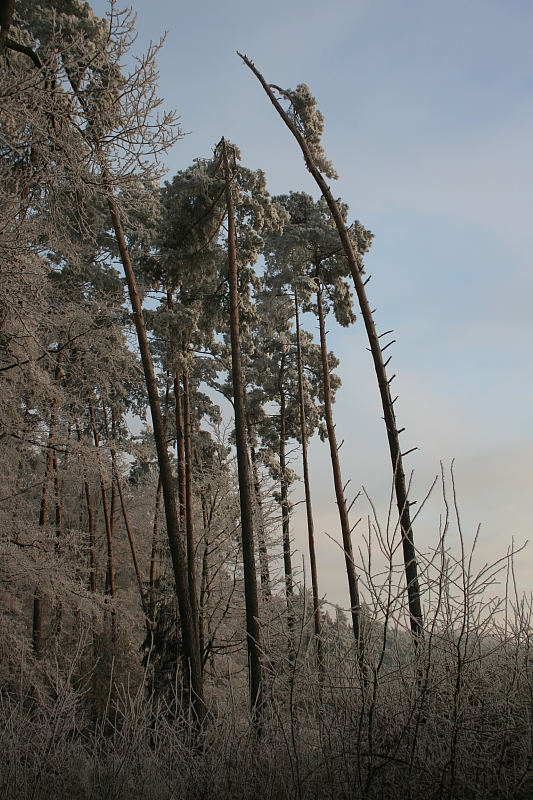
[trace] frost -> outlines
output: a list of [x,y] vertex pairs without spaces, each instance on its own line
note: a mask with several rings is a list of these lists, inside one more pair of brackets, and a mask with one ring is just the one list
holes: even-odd
[[279,90],[282,95],[290,101],[291,105],[288,114],[305,139],[315,163],[319,170],[330,179],[337,179],[338,175],[331,162],[326,157],[321,143],[321,139],[324,129],[324,116],[317,108],[316,100],[306,84],[299,84],[295,90]]

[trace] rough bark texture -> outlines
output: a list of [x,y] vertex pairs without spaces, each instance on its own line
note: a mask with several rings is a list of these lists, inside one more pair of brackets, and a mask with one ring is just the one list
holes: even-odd
[[247,444],[246,417],[244,403],[244,384],[242,370],[240,340],[238,280],[234,210],[231,188],[231,177],[225,140],[221,141],[226,183],[226,199],[228,218],[229,291],[230,299],[230,332],[231,342],[233,394],[240,501],[247,632],[251,707],[254,717],[260,716],[262,703],[262,672],[260,647],[259,610],[254,543],[253,520],[253,500]]
[[338,206],[323,176],[317,168],[304,138],[276,98],[271,87],[249,59],[239,53],[244,62],[257,77],[271,101],[285,123],[296,139],[302,151],[307,168],[317,183],[334,219],[351,272],[373,359],[382,404],[388,439],[393,472],[397,506],[400,519],[411,628],[416,646],[423,632],[423,619],[421,606],[416,553],[410,516],[408,495],[398,431],[386,368],[380,343],[375,327],[363,280],[347,229]]

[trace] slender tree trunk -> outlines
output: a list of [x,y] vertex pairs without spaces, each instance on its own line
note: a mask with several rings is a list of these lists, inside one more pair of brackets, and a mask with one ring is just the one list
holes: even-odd
[[230,323],[233,393],[240,502],[246,614],[251,707],[255,719],[260,718],[262,709],[262,671],[260,646],[259,611],[254,544],[253,519],[253,497],[251,488],[250,465],[247,449],[246,418],[244,404],[244,384],[242,370],[240,342],[238,280],[235,223],[230,171],[225,140],[222,139],[222,149],[226,183],[226,199],[228,214],[229,295],[230,299]]
[[202,488],[201,494],[204,537],[204,545],[203,549],[199,613],[199,632],[203,664],[207,660],[205,628],[206,607],[210,596],[210,577],[209,558],[210,536],[210,517],[207,507],[207,499]]
[[254,438],[251,421],[249,414],[247,412],[246,416],[250,450],[251,465],[255,499],[257,512],[257,526],[261,589],[263,600],[268,601],[272,597],[268,555],[265,530],[259,474],[257,466],[257,456],[254,444]]
[[315,546],[314,521],[312,509],[308,459],[308,439],[304,392],[301,341],[298,298],[295,290],[295,311],[298,375],[298,380],[301,440],[302,446],[302,455],[304,486],[311,573],[313,604],[314,628],[315,633],[319,674],[322,679],[324,670],[321,633],[320,599],[319,595],[317,566]]
[[198,622],[198,637],[199,635],[199,616],[196,571],[196,551],[194,531],[193,484],[193,475],[191,433],[190,387],[188,370],[185,365],[182,373],[183,391],[184,446],[185,456],[185,496],[186,518],[186,534],[188,577],[191,608],[194,620]]
[[351,532],[342,479],[332,410],[331,391],[325,325],[321,285],[318,285],[316,294],[318,310],[321,352],[323,372],[325,418],[328,436],[333,473],[336,498],[339,514],[349,589],[354,637],[361,657],[362,647],[360,624],[360,603],[359,592],[352,547]]
[[386,367],[388,360],[384,361],[380,340],[376,330],[363,279],[350,238],[339,208],[323,176],[317,168],[305,139],[279,103],[272,90],[263,77],[248,58],[239,54],[245,63],[257,77],[274,106],[297,141],[302,151],[306,165],[320,189],[335,222],[351,272],[373,359],[384,415],[394,478],[395,494],[400,521],[407,588],[411,630],[416,648],[423,633],[423,619],[420,596],[417,561],[409,505],[408,493],[399,438],[399,432],[395,417],[394,404],[390,391],[390,381],[387,376]]
[[62,534],[62,513],[61,490],[61,486],[58,457],[55,452],[53,458],[54,482],[54,491],[55,513],[55,520],[56,536],[58,541]]
[[290,531],[290,520],[288,496],[288,490],[286,470],[286,399],[283,384],[284,361],[282,357],[278,386],[280,398],[280,432],[279,451],[281,478],[280,479],[280,493],[282,517],[282,535],[285,581],[286,595],[289,613],[290,617],[291,611],[289,607],[293,594],[293,578],[291,552]]
[[[54,482],[55,525],[55,552],[59,555],[61,548],[60,542],[62,535],[62,511],[61,484],[59,468],[59,463],[56,450],[54,451],[53,460]],[[62,630],[63,613],[62,611],[61,596],[55,597],[55,621],[54,625],[56,637],[60,635]]]
[[[177,366],[174,371],[173,384],[175,403],[176,448],[178,467],[178,493],[181,531],[187,531],[187,487],[186,466],[185,443],[185,434],[184,413],[182,409],[182,394],[180,386],[180,374]],[[172,310],[174,306],[173,296],[171,290],[167,290],[167,309]]]
[[150,618],[153,624],[155,624],[156,616],[156,605],[155,588],[157,573],[157,558],[158,546],[159,524],[160,512],[162,493],[162,486],[161,477],[159,477],[156,494],[156,498],[152,536],[152,541],[150,565],[149,587],[150,599],[150,610],[151,608]]
[[183,654],[183,665],[191,695],[191,701],[198,719],[203,719],[205,712],[203,697],[202,669],[197,632],[198,628],[192,613],[189,592],[186,555],[181,538],[173,475],[168,450],[156,379],[149,347],[148,339],[134,273],[118,209],[104,171],[104,181],[106,185],[108,205],[117,243],[127,282],[148,394],[162,484],[168,537],[172,560],[181,623]]
[[280,494],[282,517],[282,537],[284,568],[285,588],[287,611],[288,637],[288,651],[289,661],[293,662],[295,658],[294,637],[295,618],[293,608],[293,597],[294,593],[290,533],[290,518],[288,494],[288,485],[286,467],[286,399],[283,385],[284,359],[282,355],[278,385],[278,389],[280,397],[280,428],[279,453],[281,477],[280,482]]
[[182,406],[180,382],[178,369],[176,369],[174,375],[175,414],[176,430],[176,444],[178,467],[178,491],[180,516],[181,530],[186,531],[186,462],[184,440],[184,430]]

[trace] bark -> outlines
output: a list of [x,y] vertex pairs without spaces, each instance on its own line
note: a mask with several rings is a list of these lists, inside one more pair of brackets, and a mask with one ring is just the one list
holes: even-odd
[[182,530],[186,531],[186,476],[183,415],[182,411],[181,390],[178,370],[176,369],[174,376],[175,411],[176,431],[176,443],[178,467],[178,490],[180,517],[181,526]]
[[288,486],[286,468],[286,399],[283,385],[284,357],[282,356],[280,368],[278,387],[280,398],[280,432],[279,451],[281,478],[280,483],[280,495],[282,515],[282,537],[284,568],[285,587],[287,610],[288,636],[288,654],[290,663],[295,661],[294,635],[295,619],[292,606],[293,594],[293,578],[290,533],[290,516],[288,494]]
[[291,613],[289,606],[293,593],[293,580],[290,535],[290,521],[286,467],[286,400],[283,385],[284,359],[282,356],[282,362],[280,368],[278,387],[280,398],[280,434],[279,451],[281,478],[280,479],[280,493],[282,516],[282,535],[285,581],[286,595],[289,613]]
[[107,200],[122,264],[124,268],[137,335],[150,406],[162,485],[168,538],[172,561],[181,624],[183,655],[183,666],[191,696],[192,708],[200,721],[205,714],[201,661],[197,631],[197,624],[193,618],[189,594],[186,555],[181,538],[173,475],[167,445],[163,418],[155,373],[151,356],[141,303],[117,204],[112,196],[111,189],[107,186]]
[[8,37],[14,11],[15,0],[0,0],[0,55],[2,54],[5,48]]
[[157,570],[157,556],[158,544],[159,524],[162,490],[162,483],[159,476],[156,494],[156,500],[153,525],[149,583],[150,603],[151,612],[150,617],[153,623],[155,623],[156,615],[156,606],[155,589]]
[[[54,453],[53,460],[54,482],[55,521],[56,535],[58,541],[62,534],[62,512],[61,489],[61,484],[59,470],[59,464],[57,454]],[[55,546],[59,546],[59,542],[57,542]]]
[[321,635],[320,603],[315,545],[314,522],[312,507],[309,473],[308,456],[308,438],[305,406],[300,328],[298,298],[295,290],[295,310],[299,396],[300,424],[304,487],[309,549],[311,574],[313,603],[314,629],[315,633],[317,653],[317,661],[320,675],[322,678],[324,668]]
[[[176,452],[178,464],[178,490],[180,521],[181,530],[186,532],[187,526],[187,490],[184,417],[182,407],[182,394],[180,386],[180,374],[178,368],[175,368],[173,379],[173,386],[175,401],[176,448]],[[167,309],[172,310],[174,306],[172,292],[171,290],[167,290]]]
[[268,601],[272,597],[267,546],[266,541],[260,483],[257,465],[257,456],[253,441],[253,437],[252,426],[249,414],[246,414],[247,424],[250,447],[250,452],[252,475],[257,514],[257,526],[261,589],[263,600]]
[[423,619],[421,605],[416,552],[410,515],[408,494],[398,430],[386,367],[380,342],[378,337],[360,269],[347,229],[337,204],[323,176],[317,168],[304,138],[277,100],[272,89],[248,58],[239,54],[245,63],[257,77],[271,101],[285,123],[296,139],[302,151],[307,168],[315,180],[329,208],[338,231],[349,266],[367,334],[377,379],[386,427],[393,473],[396,499],[400,522],[407,587],[411,630],[416,647],[423,633]]
[[4,52],[5,48],[20,52],[28,56],[32,61],[35,67],[42,68],[42,63],[38,55],[29,47],[19,43],[9,37],[9,33],[14,12],[15,0],[0,0],[0,55]]
[[194,620],[197,621],[199,634],[199,617],[196,572],[196,552],[194,532],[193,483],[192,449],[191,442],[191,421],[189,377],[187,367],[184,367],[182,375],[183,389],[184,450],[185,456],[185,492],[187,560],[190,601]]
[[202,566],[199,611],[199,625],[200,647],[204,666],[208,656],[205,643],[206,639],[205,632],[205,626],[206,608],[210,595],[210,570],[209,566],[210,528],[210,515],[207,508],[207,501],[204,490],[201,494],[204,535],[204,544],[202,560]]
[[85,488],[88,516],[90,551],[90,589],[94,594],[96,591],[97,576],[96,573],[96,542],[93,509],[89,483],[85,480]]
[[333,473],[336,498],[340,521],[349,589],[353,630],[360,657],[362,657],[362,647],[360,621],[360,603],[358,583],[353,554],[349,517],[346,504],[334,424],[333,419],[329,368],[322,294],[322,288],[319,284],[316,295],[318,310],[324,391],[324,409]]
[[247,449],[246,417],[244,403],[244,384],[241,359],[239,315],[238,277],[234,209],[231,188],[231,179],[226,144],[222,139],[222,150],[226,184],[226,198],[228,217],[229,291],[230,301],[230,326],[233,393],[241,518],[248,654],[251,709],[253,716],[257,719],[261,716],[262,704],[262,671],[260,645],[259,611],[254,544],[253,517],[253,497],[251,487],[250,465]]

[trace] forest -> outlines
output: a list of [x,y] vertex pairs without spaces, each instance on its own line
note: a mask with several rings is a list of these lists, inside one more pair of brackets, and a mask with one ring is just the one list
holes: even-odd
[[[417,549],[416,524],[422,500],[414,504],[395,410],[389,332],[376,329],[364,261],[374,237],[327,185],[336,174],[321,145],[324,120],[306,83],[288,90],[269,84],[247,55],[235,55],[294,141],[295,155],[316,181],[318,200],[300,191],[271,197],[264,173],[242,165],[239,147],[214,132],[213,149],[173,176],[165,175],[165,155],[183,135],[175,113],[166,112],[157,93],[159,44],[136,55],[134,15],[111,4],[107,18],[98,18],[83,0],[0,0],[0,797],[12,800],[379,800],[486,800],[531,798],[533,791],[533,675],[531,601],[516,590],[512,550],[477,571],[461,530],[453,477],[442,475],[445,511],[434,548]],[[392,486],[387,520],[374,515],[358,526],[337,437],[334,408],[341,367],[327,340],[330,318],[342,326],[363,325],[378,387]],[[338,575],[348,588],[350,609],[331,608],[322,595],[307,448],[313,436],[321,437],[330,463],[339,524]],[[302,569],[292,550],[293,488],[302,481],[308,547]],[[447,536],[451,525],[459,526],[459,549],[450,547]],[[491,590],[498,575],[504,591],[497,599]]]

